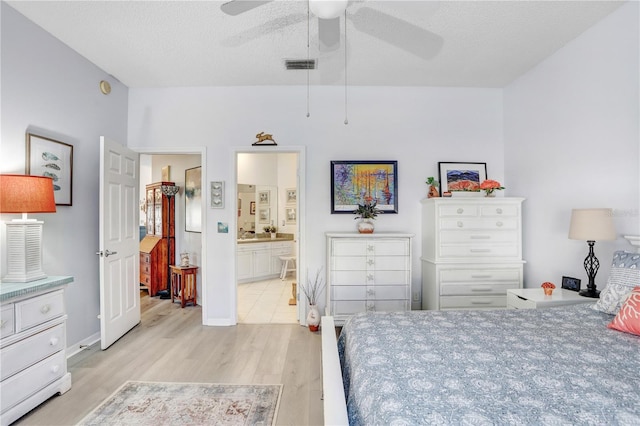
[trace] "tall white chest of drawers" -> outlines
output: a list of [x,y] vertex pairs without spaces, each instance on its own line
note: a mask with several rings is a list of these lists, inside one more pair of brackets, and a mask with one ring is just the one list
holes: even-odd
[[422,201],[422,308],[431,310],[460,309],[506,308],[506,289],[523,288],[522,229],[522,208],[523,198],[475,198],[431,198]]
[[327,315],[333,316],[336,325],[342,325],[347,318],[356,313],[370,311],[401,311],[410,310],[411,278],[411,248],[412,234],[391,233],[358,234],[352,233],[326,233],[327,255],[327,296],[326,307]]
[[2,300],[1,311],[0,371],[1,375],[0,392],[1,409],[0,424],[4,426],[13,422],[55,394],[65,392],[71,388],[71,374],[67,371],[66,348],[66,316],[64,298],[64,290],[67,284],[73,281],[72,277],[57,276],[27,283],[0,283]]

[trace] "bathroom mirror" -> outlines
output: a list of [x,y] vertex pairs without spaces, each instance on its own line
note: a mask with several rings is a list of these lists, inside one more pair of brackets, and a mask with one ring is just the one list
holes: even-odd
[[271,225],[278,226],[278,212],[277,203],[278,197],[277,186],[267,185],[243,184],[238,184],[237,188],[238,204],[238,239],[243,236],[247,237],[247,234],[256,234],[263,233],[263,227]]

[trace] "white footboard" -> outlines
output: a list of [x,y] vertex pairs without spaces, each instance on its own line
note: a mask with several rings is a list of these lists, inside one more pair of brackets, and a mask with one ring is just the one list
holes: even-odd
[[334,320],[332,316],[322,316],[321,321],[323,386],[324,412],[324,423],[331,426],[348,425],[348,420],[341,368],[338,354],[337,343]]

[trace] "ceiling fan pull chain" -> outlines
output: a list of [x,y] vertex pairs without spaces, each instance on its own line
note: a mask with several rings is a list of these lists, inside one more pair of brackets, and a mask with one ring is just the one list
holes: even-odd
[[348,126],[348,115],[347,110],[348,112],[347,93],[347,12],[345,7],[344,16],[344,55],[345,53],[344,62],[345,69],[344,76],[344,80],[345,88],[344,86],[345,94],[344,92],[345,98],[345,117],[344,124]]

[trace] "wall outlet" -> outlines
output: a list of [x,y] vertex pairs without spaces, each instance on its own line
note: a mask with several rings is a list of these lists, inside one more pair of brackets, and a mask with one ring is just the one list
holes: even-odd
[[414,292],[413,295],[413,301],[416,302],[420,301],[420,293],[418,292]]

